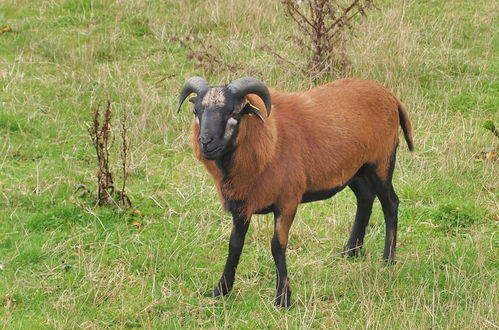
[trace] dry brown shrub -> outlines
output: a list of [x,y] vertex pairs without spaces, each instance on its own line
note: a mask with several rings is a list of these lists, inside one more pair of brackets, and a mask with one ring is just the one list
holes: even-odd
[[97,172],[98,192],[97,197],[99,205],[109,205],[112,201],[112,195],[115,189],[114,187],[113,176],[110,170],[109,161],[109,151],[112,144],[111,137],[111,126],[110,124],[112,115],[111,108],[111,103],[109,100],[102,116],[101,113],[100,104],[94,111],[92,125],[88,130],[91,139],[95,148],[97,157]]
[[[94,110],[92,123],[88,128],[88,132],[96,151],[97,159],[97,181],[98,185],[97,200],[97,205],[109,205],[116,204],[113,198],[115,191],[113,176],[110,166],[110,150],[113,143],[113,138],[111,132],[111,122],[112,116],[111,103],[108,99],[104,113],[102,115],[100,105]],[[121,140],[121,160],[123,181],[121,190],[116,192],[118,196],[118,200],[121,206],[126,207],[131,207],[131,201],[126,192],[126,184],[128,176],[128,153],[130,149],[127,136],[128,132],[127,121],[127,117],[124,111],[121,121],[121,130],[120,134]]]
[[315,73],[331,73],[340,71],[347,67],[350,63],[346,55],[346,46],[348,39],[348,32],[353,30],[356,15],[365,15],[366,10],[374,7],[373,0],[354,0],[345,5],[345,1],[331,0],[282,0],[286,13],[297,25],[300,34],[291,36],[299,48],[303,52],[309,57],[307,70],[310,70]]

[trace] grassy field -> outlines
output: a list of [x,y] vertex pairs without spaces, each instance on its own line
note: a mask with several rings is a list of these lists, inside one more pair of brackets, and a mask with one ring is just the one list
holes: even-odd
[[[21,1],[0,0],[0,28],[11,27],[12,31],[0,34],[0,326],[4,328],[216,328],[455,328],[498,328],[499,320],[498,161],[483,159],[483,148],[498,149],[498,139],[482,127],[487,119],[499,124],[498,2],[493,0],[384,1],[361,22],[348,50],[352,65],[343,76],[366,77],[386,85],[407,105],[415,131],[416,152],[410,154],[401,142],[394,182],[401,201],[399,227],[398,264],[388,268],[382,261],[384,223],[378,201],[375,205],[362,258],[351,260],[339,256],[355,216],[354,195],[348,190],[329,200],[300,206],[291,234],[287,258],[295,304],[288,311],[274,308],[274,266],[270,250],[273,222],[269,216],[254,216],[232,294],[221,300],[203,296],[216,284],[224,265],[231,224],[230,216],[221,209],[212,180],[192,155],[189,128],[192,114],[187,107],[178,115],[173,111],[183,82],[192,75],[203,75],[215,86],[245,75],[255,75],[274,88],[291,91],[305,89],[340,77],[313,79],[295,68],[306,62],[288,37],[296,28],[284,15],[278,1],[210,0],[206,1],[72,0]],[[129,115],[131,148],[129,193],[134,205],[132,210],[95,206],[95,196],[78,197],[74,185],[85,184],[96,194],[96,157],[85,129],[94,108],[109,99],[113,102],[115,128],[123,111]],[[186,40],[195,49],[207,49],[231,65],[198,66],[178,39]],[[119,171],[119,138],[112,149],[113,170]],[[284,62],[264,49],[270,47],[294,64]]]

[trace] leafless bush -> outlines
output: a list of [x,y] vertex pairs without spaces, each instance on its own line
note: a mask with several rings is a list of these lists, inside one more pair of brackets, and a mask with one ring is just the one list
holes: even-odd
[[239,72],[243,71],[250,75],[259,75],[260,73],[257,69],[250,67],[246,64],[239,62],[230,63],[225,60],[223,55],[219,48],[210,43],[206,43],[196,38],[192,35],[185,36],[171,36],[169,39],[170,42],[178,42],[183,48],[187,50],[187,59],[194,61],[194,65],[198,68],[200,68],[207,72],[218,74],[228,72]]
[[[111,121],[112,117],[111,102],[107,100],[107,105],[103,114],[100,105],[94,110],[92,123],[89,125],[88,132],[96,151],[97,159],[97,181],[98,185],[97,200],[98,205],[110,205],[114,203],[113,195],[115,192],[115,188],[113,179],[113,175],[110,168],[110,150],[114,140],[111,133]],[[127,137],[127,118],[125,112],[122,119],[121,128],[122,149],[121,153],[123,182],[121,191],[117,192],[120,204],[124,207],[131,206],[131,202],[126,193],[126,181],[128,177],[127,164],[127,158],[129,147]]]
[[367,9],[374,7],[373,0],[354,0],[344,7],[345,1],[333,0],[281,0],[285,8],[286,13],[297,25],[301,35],[292,37],[300,48],[309,56],[308,69],[318,73],[339,71],[345,68],[350,63],[346,55],[346,44],[348,36],[348,32],[352,30],[355,16],[359,15],[364,15]]
[[[99,205],[107,205],[111,204],[114,187],[113,177],[109,165],[109,150],[112,144],[111,137],[111,128],[110,123],[112,114],[111,111],[111,103],[109,100],[103,115],[101,115],[101,109],[99,104],[93,114],[93,120],[92,125],[88,130],[96,151],[97,157],[97,172],[98,192],[97,196]],[[102,116],[103,122],[100,122]]]

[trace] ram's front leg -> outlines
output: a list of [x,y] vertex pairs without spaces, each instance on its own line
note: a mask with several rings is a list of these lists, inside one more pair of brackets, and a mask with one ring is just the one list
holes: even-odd
[[233,213],[233,225],[230,237],[228,256],[224,270],[220,280],[213,292],[213,296],[223,296],[230,292],[233,286],[236,270],[244,244],[245,236],[249,226],[250,219],[240,215]]
[[289,307],[291,304],[291,292],[286,263],[286,250],[288,241],[289,231],[293,221],[296,211],[296,204],[292,207],[284,208],[275,212],[274,214],[275,220],[275,224],[274,235],[272,239],[271,246],[272,254],[275,262],[277,279],[276,284],[277,291],[276,295],[275,304],[281,307]]

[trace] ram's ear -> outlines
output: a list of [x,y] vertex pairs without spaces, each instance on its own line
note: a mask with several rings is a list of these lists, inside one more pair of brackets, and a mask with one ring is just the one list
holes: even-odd
[[242,114],[255,115],[261,120],[264,122],[266,122],[265,121],[261,113],[261,110],[259,109],[255,106],[250,103],[248,103],[243,107]]
[[249,94],[245,97],[247,101],[247,102],[251,104],[257,110],[259,110],[260,114],[264,117],[268,117],[267,109],[266,108],[265,104],[259,96],[255,94]]

